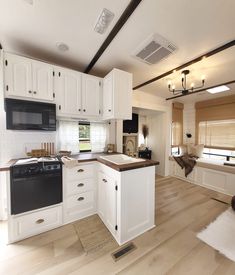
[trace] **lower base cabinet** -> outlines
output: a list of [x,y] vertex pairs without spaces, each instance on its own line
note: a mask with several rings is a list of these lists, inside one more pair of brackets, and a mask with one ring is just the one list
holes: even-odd
[[100,163],[93,162],[91,163],[85,163],[72,168],[63,167],[63,203],[58,205],[52,206],[27,213],[9,217],[9,242],[12,243],[41,233],[97,213],[120,246],[155,226],[155,166],[147,167],[120,172]]
[[98,173],[99,177],[98,184],[98,207],[97,212],[100,217],[120,246],[155,226],[155,168],[154,166],[119,172],[105,165],[98,163]]
[[55,206],[41,210],[26,214],[19,215],[15,216],[11,216],[8,222],[9,229],[10,231],[9,242],[15,242],[22,239],[53,229],[62,225],[63,224],[62,217],[62,205],[57,205],[59,206]]

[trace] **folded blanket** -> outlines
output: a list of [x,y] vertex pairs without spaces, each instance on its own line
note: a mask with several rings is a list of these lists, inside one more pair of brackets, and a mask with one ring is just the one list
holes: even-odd
[[184,154],[186,155],[178,156],[179,157],[173,156],[175,160],[179,165],[182,169],[185,168],[185,177],[186,177],[191,173],[193,169],[196,164],[196,159],[198,159],[199,158],[193,155],[192,155]]
[[71,158],[66,156],[62,156],[64,157],[61,157],[61,161],[64,163],[65,167],[70,168],[77,167],[75,166],[79,165],[78,160],[76,159]]

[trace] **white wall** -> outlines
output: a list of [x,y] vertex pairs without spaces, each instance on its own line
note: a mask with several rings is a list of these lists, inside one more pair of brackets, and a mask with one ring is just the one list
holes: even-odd
[[166,140],[167,125],[166,121],[167,117],[166,113],[162,113],[162,114],[153,115],[145,117],[147,118],[146,124],[149,125],[149,135],[147,143],[150,148],[151,148],[152,152],[152,158],[153,160],[157,160],[161,163],[156,167],[156,171],[158,175],[165,176],[165,169],[166,163],[168,159],[168,155],[165,154],[166,148],[166,144],[167,138]]
[[[137,90],[133,91],[132,104],[133,107],[162,112],[161,114],[151,118],[151,127],[149,127],[153,129],[153,134],[150,141],[150,136],[147,141],[151,143],[151,147],[153,147],[155,152],[152,158],[161,162],[157,169],[157,173],[163,176],[168,176],[170,172],[169,156],[171,153],[171,132],[172,110],[172,103],[160,97]],[[157,143],[154,141],[157,140]]]
[[[194,103],[187,103],[189,104],[184,104],[183,117],[183,140],[184,144],[193,143],[194,145],[195,141],[195,110]],[[192,138],[188,138],[186,137],[186,133],[190,133],[192,134]]]

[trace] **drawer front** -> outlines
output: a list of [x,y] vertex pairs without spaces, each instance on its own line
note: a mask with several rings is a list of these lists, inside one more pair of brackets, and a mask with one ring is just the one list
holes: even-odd
[[80,207],[81,209],[87,206],[85,204],[94,203],[95,200],[94,195],[94,191],[90,191],[88,192],[82,193],[68,197],[66,200],[66,209],[69,209],[75,207]]
[[92,178],[88,178],[90,179],[80,179],[75,181],[69,182],[67,183],[66,196],[70,196],[70,195],[83,193],[88,191],[92,191],[94,188],[94,179]]
[[13,218],[13,225],[14,233],[13,240],[17,240],[40,233],[47,231],[51,229],[59,226],[62,225],[62,206],[59,206],[55,207],[40,211],[24,215],[19,217]]
[[96,205],[93,191],[89,191],[91,192],[87,192],[68,197],[65,202],[64,215],[64,223],[67,223],[75,221],[96,213]]
[[93,177],[95,172],[94,165],[95,164],[89,164],[85,165],[79,165],[75,167],[71,168],[64,168],[65,179],[67,182],[79,179],[83,179],[91,177]]

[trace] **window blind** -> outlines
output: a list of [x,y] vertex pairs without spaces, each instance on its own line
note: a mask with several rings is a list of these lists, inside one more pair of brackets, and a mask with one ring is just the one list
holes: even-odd
[[198,131],[198,140],[199,144],[204,144],[205,146],[206,147],[211,148],[224,149],[235,150],[235,119],[229,119],[227,120],[205,121],[199,122]]

